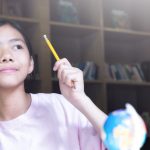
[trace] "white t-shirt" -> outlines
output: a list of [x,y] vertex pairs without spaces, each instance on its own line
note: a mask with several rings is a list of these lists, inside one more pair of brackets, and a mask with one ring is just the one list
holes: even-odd
[[104,150],[103,145],[99,137],[94,129],[87,119],[72,105],[61,95],[57,94],[44,94],[41,93],[37,94],[31,94],[32,101],[30,107],[27,112],[16,118],[12,120],[8,121],[0,121],[0,150]]

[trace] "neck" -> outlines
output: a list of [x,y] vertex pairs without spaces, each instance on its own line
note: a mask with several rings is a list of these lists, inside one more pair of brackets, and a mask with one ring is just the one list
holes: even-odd
[[25,93],[23,86],[22,88],[15,90],[11,89],[3,90],[0,89],[0,120],[3,121],[9,120],[13,119],[26,112],[28,109],[30,105],[31,101],[30,95]]

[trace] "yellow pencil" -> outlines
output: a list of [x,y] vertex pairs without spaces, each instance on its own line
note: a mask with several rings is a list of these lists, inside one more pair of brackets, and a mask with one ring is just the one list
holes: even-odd
[[44,36],[43,36],[49,48],[57,61],[60,60],[60,59],[54,48],[49,40],[45,34]]
[[[57,61],[60,60],[60,59],[54,48],[49,40],[46,35],[43,35],[44,38],[49,48]],[[74,81],[72,81],[72,87],[75,88]]]

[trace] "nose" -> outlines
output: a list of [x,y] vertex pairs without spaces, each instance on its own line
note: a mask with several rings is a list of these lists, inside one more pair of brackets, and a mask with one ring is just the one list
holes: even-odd
[[5,63],[14,62],[14,60],[12,55],[10,51],[8,50],[2,50],[1,52],[0,59],[0,63]]
[[3,57],[5,58],[2,58],[0,62],[3,63],[13,62],[13,59],[8,57]]

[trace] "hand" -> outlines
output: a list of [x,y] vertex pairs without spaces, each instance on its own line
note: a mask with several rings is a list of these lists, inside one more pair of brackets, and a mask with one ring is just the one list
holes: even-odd
[[57,71],[57,74],[59,81],[60,90],[63,96],[67,99],[74,105],[76,106],[77,105],[80,103],[80,99],[82,99],[85,95],[84,89],[83,74],[81,70],[77,68],[71,66],[70,62],[65,58],[62,59],[56,62],[53,68],[54,71]]

